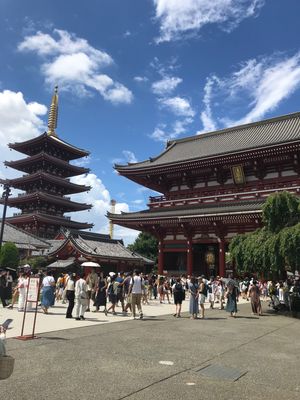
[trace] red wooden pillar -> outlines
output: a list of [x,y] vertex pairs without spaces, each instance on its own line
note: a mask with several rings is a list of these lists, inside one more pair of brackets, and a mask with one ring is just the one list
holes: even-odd
[[163,244],[163,240],[161,239],[160,238],[158,252],[159,252],[158,257],[158,273],[159,275],[163,275],[164,265],[164,261]]
[[190,277],[193,273],[193,255],[192,240],[193,239],[189,238],[187,240],[187,247],[188,245],[187,252],[187,275],[190,275]]
[[219,241],[219,276],[221,277],[225,277],[225,265],[226,267],[225,258],[225,242],[224,238],[220,238]]

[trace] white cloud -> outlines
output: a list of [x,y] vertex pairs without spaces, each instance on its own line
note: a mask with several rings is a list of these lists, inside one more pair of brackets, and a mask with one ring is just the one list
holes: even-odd
[[148,80],[148,78],[144,76],[143,77],[141,76],[136,76],[132,79],[135,79],[133,80],[139,83],[147,82]]
[[[239,123],[246,123],[254,121],[263,117],[266,113],[275,109],[281,101],[292,95],[294,91],[298,89],[300,85],[300,53],[297,53],[296,55],[274,64],[269,64],[268,60],[265,60],[260,63],[257,63],[253,69],[249,69],[248,74],[244,77],[245,81],[254,82],[255,86],[253,92],[251,90],[250,94],[253,99],[252,103],[253,107],[251,110]],[[258,69],[262,72],[260,75],[256,73]]]
[[111,66],[114,62],[111,56],[107,53],[93,47],[84,39],[80,38],[65,31],[55,29],[52,36],[38,31],[35,35],[27,36],[24,39],[18,46],[18,50],[22,52],[33,52],[42,57],[43,63],[41,67],[41,71],[44,76],[47,83],[53,85],[58,84],[61,90],[71,91],[77,95],[83,96],[90,95],[94,89],[99,92],[105,100],[109,101],[114,104],[124,103],[128,104],[132,102],[133,98],[132,92],[122,84],[114,80],[107,75],[102,73],[103,68]]
[[203,131],[197,133],[199,134],[204,132],[216,130],[216,125],[213,119],[211,107],[211,103],[213,86],[215,82],[218,83],[219,81],[217,77],[216,76],[212,76],[212,77],[207,78],[206,84],[204,88],[204,97],[203,99],[204,109],[201,113],[200,118],[202,122],[203,126]]
[[20,92],[14,92],[9,90],[0,91],[0,146],[6,149],[8,142],[13,142],[26,140],[36,136],[42,132],[40,131],[45,129],[44,122],[39,118],[47,113],[47,107],[36,102],[32,102],[26,103],[22,93]]
[[[204,89],[203,103],[204,107],[200,115],[203,127],[200,133],[217,129],[217,122],[221,122],[223,127],[253,122],[263,118],[269,113],[275,110],[281,102],[291,96],[300,86],[300,51],[293,56],[287,57],[280,54],[276,54],[270,57],[262,57],[259,59],[252,59],[240,64],[239,68],[229,76],[221,78],[213,75],[207,79]],[[213,118],[213,112],[219,116],[218,121]],[[214,103],[214,98],[218,98],[218,103]],[[222,108],[219,112],[220,103]],[[238,118],[234,115],[238,113]],[[248,110],[245,114],[244,109]],[[244,113],[243,117],[239,116]]]
[[133,200],[132,203],[136,205],[139,205],[144,204],[144,200],[140,199],[136,199],[138,200]]
[[152,86],[152,92],[157,95],[160,96],[165,96],[173,92],[182,81],[182,79],[178,77],[173,77],[165,76],[164,78],[160,80],[153,83]]
[[[89,192],[76,194],[72,196],[72,200],[85,203],[92,204],[93,208],[90,210],[68,214],[75,220],[85,222],[93,223],[94,225],[93,231],[109,234],[109,221],[105,216],[107,212],[111,210],[111,206],[110,203],[111,197],[109,192],[100,178],[98,178],[93,172],[88,174],[75,177],[70,179],[78,184],[83,185],[91,186],[92,188]],[[122,238],[126,244],[135,240],[139,232],[132,230],[115,226],[114,233],[114,238]],[[115,213],[129,212],[129,207],[127,203],[117,203],[115,207]]]
[[218,24],[224,30],[229,32],[235,28],[244,19],[249,17],[256,16],[261,7],[265,4],[265,0],[186,0],[182,1],[174,0],[153,0],[156,10],[156,18],[160,23],[160,36],[157,40],[157,42],[169,41],[179,39],[185,34],[194,34],[200,31],[205,25],[212,24]]
[[177,120],[169,127],[165,124],[159,124],[149,136],[151,138],[156,141],[164,142],[175,139],[180,135],[187,132],[187,126],[193,122],[193,118],[186,118],[182,120]]
[[[11,152],[8,147],[8,143],[13,142],[20,142],[39,135],[46,128],[40,116],[46,115],[47,107],[36,102],[26,102],[21,92],[14,92],[9,90],[5,90],[0,93],[0,177],[3,179],[21,176],[20,172],[10,168],[5,168],[2,162],[25,157],[21,153]],[[7,212],[7,216],[12,216],[13,212],[18,212],[19,210],[12,208],[8,208]],[[18,190],[12,189],[12,194],[17,196]],[[0,206],[0,213],[2,216],[2,206]]]
[[138,162],[136,157],[135,154],[131,151],[127,150],[123,150],[123,152],[122,152],[128,163],[136,163]]
[[165,107],[170,111],[177,116],[192,117],[195,115],[195,111],[192,108],[188,100],[178,96],[170,98],[159,99],[159,103],[164,107]]

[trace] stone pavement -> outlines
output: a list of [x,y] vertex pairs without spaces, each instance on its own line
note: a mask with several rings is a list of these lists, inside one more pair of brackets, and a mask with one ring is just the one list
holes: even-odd
[[[58,301],[55,306],[49,309],[49,314],[45,315],[39,307],[38,310],[35,333],[39,334],[54,331],[76,328],[86,326],[90,326],[115,322],[120,322],[128,320],[130,314],[124,316],[121,311],[121,307],[116,307],[117,315],[113,316],[110,312],[107,316],[102,312],[98,313],[88,312],[85,315],[86,321],[77,321],[74,319],[65,319],[67,304]],[[14,319],[7,333],[7,338],[11,338],[20,335],[22,326],[23,316],[23,312],[18,312],[16,305],[13,310],[0,308],[0,322],[2,322],[9,318]],[[150,301],[150,305],[143,305],[143,310],[145,317],[151,317],[169,314],[173,314],[175,312],[175,308],[174,304],[160,304],[158,300],[154,301]],[[24,334],[30,334],[32,331],[34,316],[34,312],[26,313]],[[188,311],[188,301],[184,301],[182,308],[183,311]],[[208,302],[204,307],[209,308]],[[216,308],[220,305],[216,304]],[[73,310],[73,315],[75,314]]]
[[65,400],[89,399],[118,400],[124,399],[137,400],[169,399],[242,400],[267,398],[274,400],[295,400],[300,398],[300,382],[299,378],[300,362],[299,320],[269,313],[260,318],[251,315],[249,304],[240,304],[238,318],[230,318],[226,312],[217,310],[208,310],[206,320],[190,320],[187,314],[179,320],[167,314],[136,321],[127,319],[123,322],[97,324],[42,334],[40,339],[24,342],[13,339],[6,340],[8,353],[15,357],[15,371],[7,381],[0,381],[0,398],[7,400],[28,400],[61,398]]

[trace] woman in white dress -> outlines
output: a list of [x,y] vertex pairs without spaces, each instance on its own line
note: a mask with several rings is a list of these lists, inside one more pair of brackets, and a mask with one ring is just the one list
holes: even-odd
[[26,294],[27,281],[25,273],[21,273],[18,279],[18,283],[17,285],[19,297],[18,302],[18,311],[24,311]]

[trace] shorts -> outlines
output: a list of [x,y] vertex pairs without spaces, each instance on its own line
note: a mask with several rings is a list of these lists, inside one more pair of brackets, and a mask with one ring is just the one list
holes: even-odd
[[205,296],[204,294],[200,294],[199,299],[199,304],[204,304],[205,302],[206,297]]
[[208,301],[210,302],[214,302],[215,298],[214,294],[213,293],[209,293],[208,296]]

